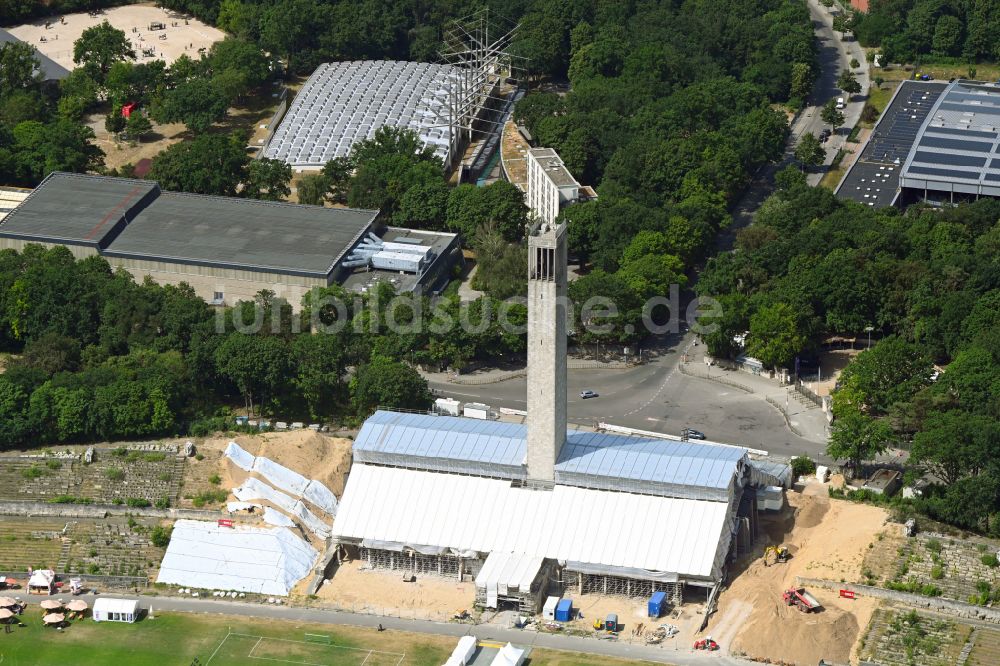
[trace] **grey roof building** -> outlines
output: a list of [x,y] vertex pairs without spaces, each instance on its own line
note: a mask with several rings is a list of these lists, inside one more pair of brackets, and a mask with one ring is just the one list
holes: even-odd
[[205,300],[220,305],[253,298],[261,289],[269,289],[297,308],[304,294],[313,288],[348,281],[361,272],[368,283],[379,278],[390,279],[399,292],[426,286],[430,288],[447,279],[459,245],[456,235],[425,232],[405,240],[427,258],[413,274],[373,270],[370,266],[344,260],[357,247],[407,235],[407,231],[389,229],[377,223],[379,211],[323,207],[164,191],[153,181],[53,172],[0,222],[0,247],[22,250],[26,243],[67,246],[77,257],[100,255],[141,279],[145,274],[162,283],[188,282]]

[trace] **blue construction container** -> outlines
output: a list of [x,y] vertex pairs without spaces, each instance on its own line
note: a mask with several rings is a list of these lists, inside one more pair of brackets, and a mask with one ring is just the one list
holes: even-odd
[[558,602],[555,612],[555,621],[567,622],[571,621],[573,613],[572,606],[572,600],[568,598],[564,598]]
[[652,618],[659,618],[663,613],[666,602],[666,594],[662,591],[656,591],[650,598],[648,602],[648,616]]

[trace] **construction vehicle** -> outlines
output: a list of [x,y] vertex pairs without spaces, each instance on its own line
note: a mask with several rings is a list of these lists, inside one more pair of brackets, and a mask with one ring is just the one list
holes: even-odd
[[773,556],[775,563],[786,563],[791,557],[787,546],[783,545],[778,546],[769,546],[765,549],[763,559],[764,566],[769,566],[769,559]]
[[782,598],[786,605],[791,606],[796,606],[801,612],[814,612],[822,607],[818,600],[810,594],[803,588],[790,588],[783,593]]
[[709,636],[709,637],[695,641],[692,649],[699,650],[716,651],[720,649],[720,645]]

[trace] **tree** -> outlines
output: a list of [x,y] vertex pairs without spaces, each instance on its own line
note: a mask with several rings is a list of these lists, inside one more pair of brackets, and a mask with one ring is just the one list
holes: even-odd
[[506,181],[497,181],[485,187],[478,187],[470,184],[460,185],[452,190],[449,196],[447,206],[447,225],[449,229],[463,234],[467,241],[474,239],[478,229],[488,223],[492,223],[499,234],[508,241],[516,241],[524,238],[528,219],[528,210],[521,192],[512,184]]
[[913,462],[923,466],[946,484],[951,485],[963,477],[978,474],[1000,454],[1000,424],[992,419],[957,410],[951,410],[946,412],[937,412],[928,417],[921,431],[915,435],[911,451]]
[[215,360],[219,373],[233,382],[245,399],[249,413],[253,414],[255,397],[262,410],[290,375],[290,355],[288,345],[282,337],[271,335],[252,335],[236,332],[229,334],[216,350]]
[[145,114],[138,110],[133,110],[126,122],[125,126],[125,130],[130,139],[140,140],[152,131],[152,124]]
[[97,105],[99,88],[97,83],[90,77],[84,69],[76,69],[60,82],[60,90],[61,94],[58,104],[58,110],[60,115],[70,120],[79,121],[83,118],[84,114]]
[[105,117],[105,128],[108,133],[115,136],[123,132],[127,124],[127,120],[123,115],[121,107],[112,107],[110,111]]
[[674,255],[666,254],[647,254],[636,259],[624,262],[617,274],[632,290],[648,299],[657,296],[665,296],[669,294],[671,285],[677,285],[682,290],[687,284],[687,278],[684,273],[684,265],[680,258]]
[[804,133],[795,150],[795,158],[806,167],[813,167],[821,165],[825,160],[826,156],[826,152],[821,142],[811,133]]
[[834,131],[845,123],[844,115],[836,108],[836,101],[831,98],[823,107],[821,111],[821,119],[832,127]]
[[846,93],[851,94],[855,94],[861,92],[861,84],[857,81],[853,72],[849,70],[845,70],[839,77],[837,81],[837,86]]
[[882,86],[884,82],[884,78],[881,76],[876,76],[872,79],[877,89],[881,89]]
[[[843,371],[840,378],[841,390],[847,390],[855,400],[861,400],[853,406],[863,412],[876,416],[885,414],[892,405],[908,401],[920,389],[928,385],[933,366],[920,348],[896,336],[890,336],[877,343],[874,347],[859,354]],[[834,404],[844,403],[835,393]]]
[[288,197],[291,192],[289,185],[292,177],[292,170],[290,165],[281,160],[266,158],[260,158],[250,162],[248,169],[248,177],[243,192],[246,197],[272,201],[280,201]]
[[35,121],[22,122],[13,128],[16,178],[19,184],[33,186],[52,171],[67,171],[81,173],[96,169],[102,164],[104,152],[89,142],[94,138],[94,133],[89,127],[78,125],[63,117],[47,124]]
[[863,461],[873,459],[887,450],[893,440],[892,429],[887,422],[867,416],[856,410],[851,410],[835,420],[831,429],[830,440],[826,449],[827,454],[835,459],[848,461],[855,470],[859,470]]
[[15,91],[37,88],[41,83],[40,67],[34,46],[15,40],[0,44],[0,95],[7,95]]
[[790,97],[804,100],[808,98],[815,80],[815,73],[812,66],[809,63],[799,62],[792,65],[791,80]]
[[213,123],[221,120],[225,117],[229,104],[229,99],[210,81],[202,79],[195,79],[180,84],[174,89],[169,91],[153,106],[152,115],[159,123],[182,122],[193,132],[201,133],[207,130]]
[[425,379],[414,369],[408,365],[382,356],[374,356],[369,363],[360,367],[350,382],[351,401],[356,413],[360,416],[370,414],[376,407],[422,409],[428,408],[432,399]]
[[851,69],[857,69],[860,65],[859,61],[855,58],[851,58],[850,63],[849,62]]
[[299,204],[323,206],[326,196],[330,189],[330,181],[322,172],[303,175],[296,187],[296,191]]
[[936,55],[943,56],[956,56],[960,54],[962,43],[962,34],[963,28],[961,20],[955,16],[947,15],[943,15],[938,19],[934,33],[932,50]]
[[399,207],[393,218],[393,223],[403,227],[415,229],[444,230],[445,220],[450,189],[442,177],[417,183],[406,190],[399,202]]
[[235,134],[230,136],[212,135],[201,135],[190,141],[173,144],[154,158],[150,172],[150,178],[158,181],[164,189],[177,191],[228,196],[235,196],[240,183],[244,181],[249,160],[245,150],[245,135]]
[[236,39],[228,38],[213,45],[208,55],[209,67],[213,75],[213,81],[218,85],[224,80],[228,80],[227,95],[230,99],[239,99],[250,90],[257,88],[267,81],[271,74],[270,63],[259,47],[249,42]]
[[123,30],[115,29],[106,19],[101,24],[87,28],[73,46],[73,58],[74,62],[85,67],[93,78],[102,84],[113,63],[124,60],[135,60],[136,56]]
[[750,330],[746,346],[747,354],[761,361],[765,366],[773,368],[787,367],[798,353],[807,345],[807,339],[803,333],[799,315],[791,305],[779,303],[761,308],[750,317]]

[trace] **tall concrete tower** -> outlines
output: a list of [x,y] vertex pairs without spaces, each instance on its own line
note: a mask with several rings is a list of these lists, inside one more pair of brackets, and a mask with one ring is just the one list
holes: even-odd
[[554,466],[566,438],[567,426],[567,366],[566,357],[567,259],[566,224],[555,226],[544,222],[530,231],[528,242],[528,331],[527,404],[527,469],[529,481],[554,482]]

